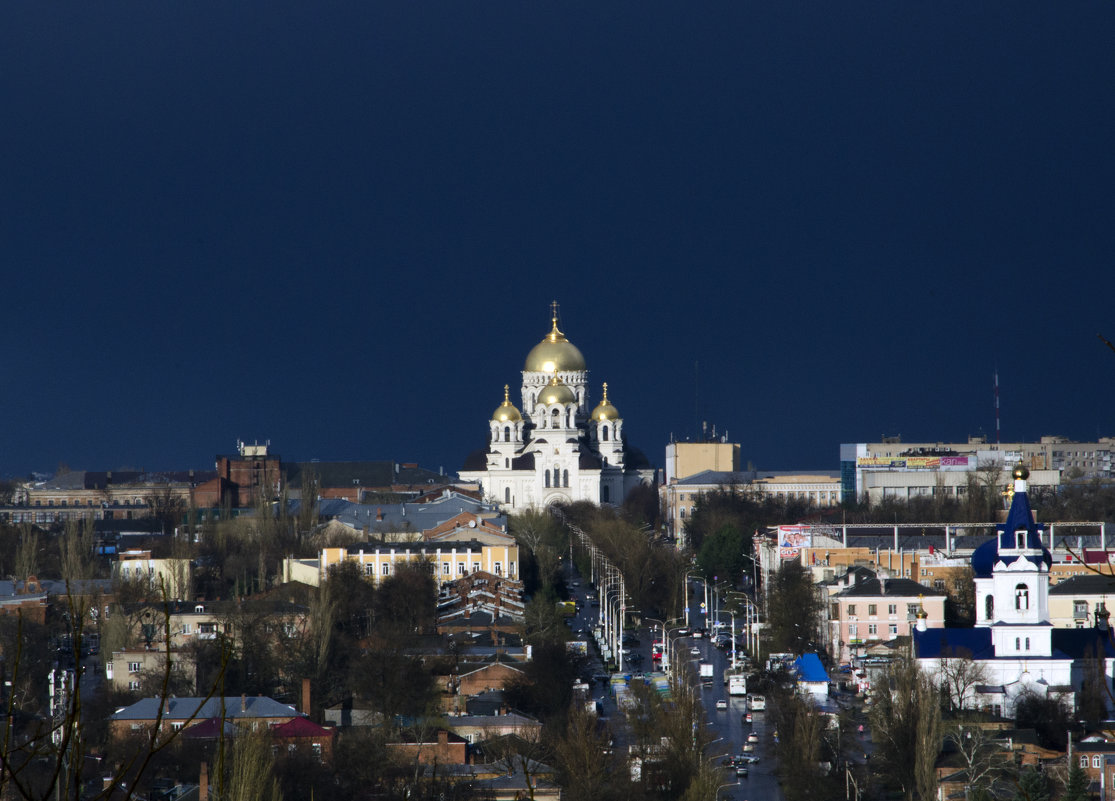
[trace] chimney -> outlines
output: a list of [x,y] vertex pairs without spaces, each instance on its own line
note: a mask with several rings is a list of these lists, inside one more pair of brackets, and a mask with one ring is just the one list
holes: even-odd
[[199,776],[199,801],[208,801],[208,766],[206,762],[201,762]]
[[303,714],[309,717],[311,713],[311,682],[309,678],[303,678],[302,683],[302,687],[301,710]]
[[381,507],[377,507],[376,514],[376,518],[377,522],[383,521],[383,513]]
[[438,759],[440,763],[444,764],[448,763],[448,732],[444,729],[440,729],[438,732]]

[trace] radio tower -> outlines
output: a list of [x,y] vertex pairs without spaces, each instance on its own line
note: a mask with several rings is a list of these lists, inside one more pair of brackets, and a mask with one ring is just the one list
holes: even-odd
[[994,373],[994,396],[995,416],[996,438],[996,445],[1001,444],[1000,429],[1000,413],[999,390],[999,383],[997,367]]

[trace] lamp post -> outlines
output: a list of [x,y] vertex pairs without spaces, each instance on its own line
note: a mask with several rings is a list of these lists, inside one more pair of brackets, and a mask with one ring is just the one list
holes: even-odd
[[724,784],[717,787],[714,796],[715,799],[719,799],[719,792],[723,789],[729,787],[735,787],[739,786],[740,782],[736,781],[731,783]]
[[705,607],[707,611],[708,593],[707,583],[703,576],[697,571],[686,571],[684,579],[684,602],[685,624],[688,628],[690,624],[689,617],[689,579],[691,575],[696,577],[702,584],[704,588],[704,595]]

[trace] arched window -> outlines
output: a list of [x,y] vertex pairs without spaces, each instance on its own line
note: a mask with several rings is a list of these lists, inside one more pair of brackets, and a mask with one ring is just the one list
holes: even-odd
[[544,473],[545,478],[544,479],[544,484],[547,489],[552,485],[550,484],[551,478],[550,473],[547,469]]
[[505,487],[505,503],[510,503],[511,498],[510,489],[508,486],[506,489]]
[[1016,610],[1021,611],[1029,610],[1029,594],[1027,585],[1021,583],[1016,586],[1015,591]]
[[985,615],[986,619],[991,620],[993,616],[994,609],[993,596],[989,594],[985,599]]
[[560,409],[554,408],[551,413],[552,421],[552,428],[560,428]]
[[561,487],[560,478],[560,472],[559,468],[555,466],[553,470],[553,483],[554,487]]
[[572,410],[566,412],[566,420],[565,424],[567,428],[572,427]]
[[1021,649],[1021,642],[1020,638],[1016,638],[1016,651],[1020,651]]
[[505,458],[505,468],[509,468],[509,458]]
[[603,441],[608,441],[609,437],[609,430],[607,426],[602,426],[602,437]]
[[563,486],[567,488],[569,487],[569,478],[568,469],[563,472]]
[[511,438],[510,431],[510,426],[504,428],[504,441],[510,442]]

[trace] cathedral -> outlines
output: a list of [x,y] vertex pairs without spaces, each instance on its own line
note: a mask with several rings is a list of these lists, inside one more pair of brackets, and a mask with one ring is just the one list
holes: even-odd
[[654,472],[642,455],[626,446],[621,415],[608,396],[608,385],[603,383],[601,399],[589,412],[588,372],[583,354],[559,329],[556,303],[552,305],[551,330],[527,355],[522,372],[520,407],[511,402],[509,385],[505,385],[503,399],[490,418],[488,447],[471,453],[459,475],[462,480],[478,482],[486,500],[500,504],[504,512],[515,512],[562,503],[588,501],[598,504],[619,504],[633,487],[654,482]]

